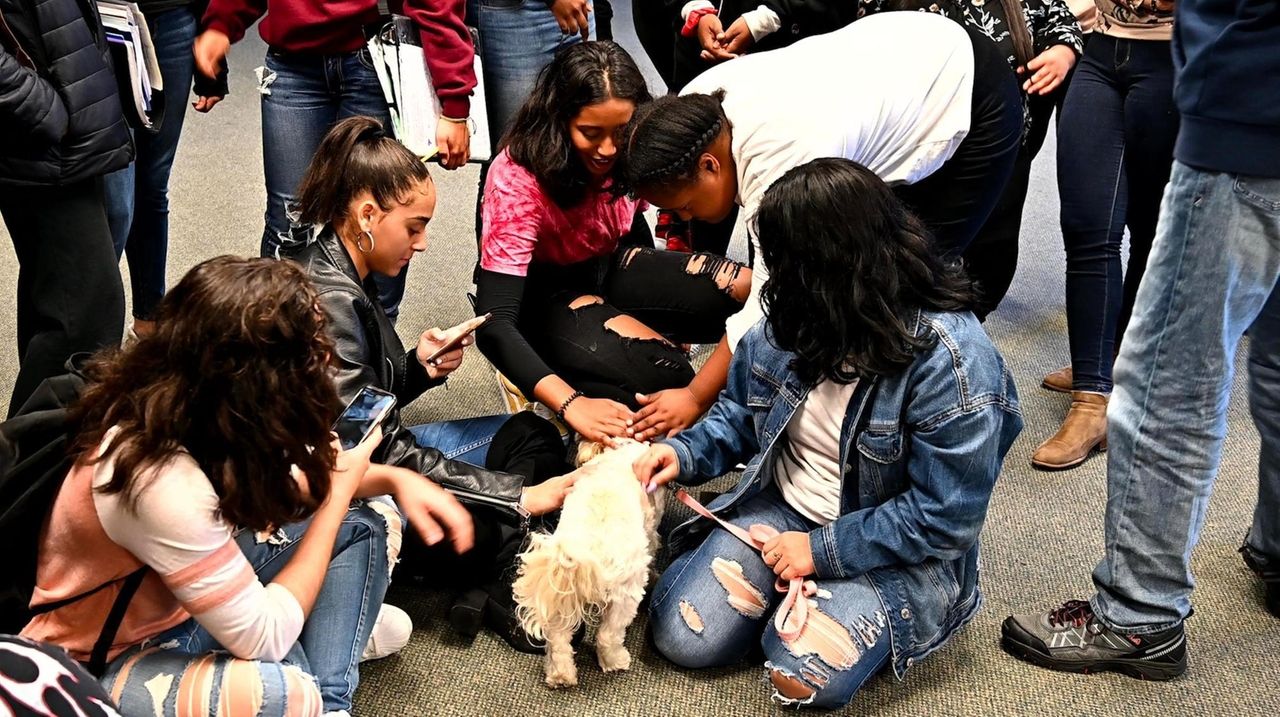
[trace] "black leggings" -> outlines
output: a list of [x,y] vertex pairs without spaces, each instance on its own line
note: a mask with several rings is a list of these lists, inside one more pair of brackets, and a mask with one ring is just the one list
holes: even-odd
[[[589,303],[570,308],[576,299],[596,292],[564,290],[548,294],[544,301],[530,301],[527,291],[522,330],[548,365],[560,376],[590,397],[609,398],[636,407],[635,394],[686,386],[695,375],[688,356],[676,344],[691,343],[714,343],[722,337],[726,319],[743,307],[731,294],[730,288],[745,266],[709,252],[688,254],[633,247],[615,253],[598,295],[604,303]],[[605,325],[624,315],[635,319],[667,339],[632,338]]]

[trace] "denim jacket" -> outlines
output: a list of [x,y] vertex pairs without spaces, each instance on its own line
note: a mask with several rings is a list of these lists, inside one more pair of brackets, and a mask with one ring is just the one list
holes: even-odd
[[[840,436],[840,463],[844,478],[839,519],[809,532],[817,578],[846,579],[866,575],[887,607],[895,673],[900,679],[914,662],[940,646],[980,608],[978,543],[992,491],[1006,453],[1023,426],[1015,386],[996,348],[971,313],[916,313],[915,335],[936,337],[936,343],[899,374],[860,381],[848,406]],[[802,384],[790,367],[794,356],[775,347],[762,320],[743,337],[733,358],[726,387],[706,416],[693,427],[664,442],[676,449],[680,466],[679,483],[693,486],[724,474],[743,461],[747,466],[738,485],[707,506],[722,515],[757,495],[773,481],[780,436],[812,386]],[[676,554],[693,547],[712,525],[697,517],[677,527],[669,539]]]

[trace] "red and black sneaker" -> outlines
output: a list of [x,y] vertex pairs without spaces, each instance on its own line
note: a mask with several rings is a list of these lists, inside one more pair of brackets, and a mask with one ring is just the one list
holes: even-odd
[[1183,675],[1187,666],[1187,651],[1185,634],[1182,624],[1153,633],[1126,633],[1111,629],[1098,620],[1088,601],[1072,600],[1046,613],[1015,615],[1008,617],[1002,625],[1002,649],[1014,656],[1042,668],[1077,673],[1113,671],[1140,679],[1167,680]]

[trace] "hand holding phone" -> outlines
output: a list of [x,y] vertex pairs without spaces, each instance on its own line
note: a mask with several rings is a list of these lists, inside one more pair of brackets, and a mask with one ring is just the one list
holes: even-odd
[[492,314],[486,314],[465,321],[445,331],[443,343],[427,356],[422,357],[422,349],[420,340],[419,357],[425,365],[431,365],[444,355],[462,346],[465,339],[469,337],[490,318]]
[[333,430],[337,437],[342,450],[349,451],[362,443],[385,419],[396,403],[396,397],[391,393],[366,385],[354,397],[335,422]]

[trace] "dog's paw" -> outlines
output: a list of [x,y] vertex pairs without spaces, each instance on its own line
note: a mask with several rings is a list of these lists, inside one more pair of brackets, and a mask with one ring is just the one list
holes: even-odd
[[553,688],[575,687],[578,683],[576,669],[571,669],[566,671],[558,670],[546,672],[545,681],[548,687]]
[[615,648],[598,648],[597,655],[599,665],[603,672],[624,671],[629,669],[631,662],[631,657],[629,652],[625,647],[619,646]]

